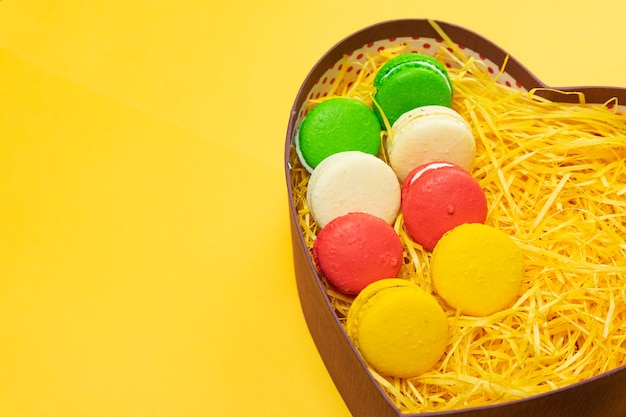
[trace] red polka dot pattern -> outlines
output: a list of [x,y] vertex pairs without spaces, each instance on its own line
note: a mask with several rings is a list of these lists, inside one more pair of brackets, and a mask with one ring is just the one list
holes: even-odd
[[[434,56],[441,48],[451,49],[440,39],[428,38],[415,36],[413,37],[399,37],[371,42],[356,50],[349,53],[350,59],[350,66],[344,69],[342,61],[336,62],[323,74],[308,94],[310,101],[326,97],[335,86],[334,85],[341,72],[343,72],[343,78],[348,85],[352,85],[361,71],[359,65],[365,63],[369,55],[375,55],[389,48],[405,44],[411,52],[423,53]],[[487,67],[488,72],[494,76],[499,76],[498,82],[504,85],[511,86],[519,89],[523,89],[520,83],[505,72],[501,76],[499,66],[486,58],[463,45],[457,45],[464,53],[484,62]],[[297,125],[299,125],[306,114],[306,102],[298,113]],[[447,67],[451,65],[446,62]]]

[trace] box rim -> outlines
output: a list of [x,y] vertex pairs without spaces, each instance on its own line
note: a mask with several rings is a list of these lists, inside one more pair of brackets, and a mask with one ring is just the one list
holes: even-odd
[[[551,409],[556,413],[546,414],[552,416],[582,416],[586,411],[595,413],[584,415],[605,416],[616,412],[626,416],[626,396],[622,396],[621,401],[600,401],[602,394],[611,393],[610,387],[626,386],[626,364],[591,378],[560,388],[518,400],[463,409],[417,413],[402,413],[395,405],[374,379],[348,337],[326,296],[322,282],[309,254],[297,222],[297,214],[293,198],[293,190],[290,177],[293,134],[299,110],[307,98],[307,94],[326,70],[348,52],[360,48],[367,43],[392,37],[414,36],[419,28],[420,36],[438,38],[439,34],[434,30],[430,19],[394,19],[370,25],[340,40],[323,55],[308,73],[298,91],[290,113],[284,151],[284,163],[289,201],[290,225],[298,291],[305,320],[318,350],[337,388],[351,412],[356,416],[397,417],[437,416],[464,417],[520,417],[537,412],[537,404],[547,411]],[[602,104],[616,97],[619,103],[626,103],[626,89],[620,87],[598,86],[582,86],[550,87],[542,82],[520,62],[493,42],[470,30],[452,23],[434,20],[452,40],[458,39],[471,40],[462,44],[493,62],[503,62],[507,56],[507,72],[526,89],[542,89],[536,93],[549,100],[559,102],[578,102],[578,96],[562,93],[575,92],[583,93],[587,103]],[[324,339],[322,321],[334,323],[338,330],[332,336],[338,340]],[[350,383],[363,384],[376,387],[374,391],[368,389],[368,394],[376,394],[376,398],[364,397],[362,392],[345,385]],[[342,365],[333,354],[345,359],[356,358],[351,368]],[[595,404],[602,405],[597,409],[590,408],[586,395],[593,395]],[[347,377],[340,375],[341,371],[355,368],[359,373]],[[326,306],[321,312],[312,310],[314,304]],[[550,402],[559,403],[560,410],[554,409]],[[315,290],[319,294],[309,294],[309,290]]]

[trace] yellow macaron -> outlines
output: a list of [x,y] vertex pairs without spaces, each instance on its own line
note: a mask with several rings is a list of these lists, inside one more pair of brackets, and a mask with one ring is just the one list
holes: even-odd
[[396,278],[390,278],[374,282],[363,289],[351,305],[347,319],[347,333],[365,361],[381,375],[408,378],[418,376],[434,367],[442,356],[448,341],[448,324],[444,311],[436,299],[417,285],[407,280]]
[[503,231],[481,223],[468,223],[453,228],[442,237],[434,248],[431,261],[431,278],[436,292],[452,307],[464,314],[476,316],[486,316],[509,307],[514,301],[522,285],[524,270],[522,251],[515,241]]

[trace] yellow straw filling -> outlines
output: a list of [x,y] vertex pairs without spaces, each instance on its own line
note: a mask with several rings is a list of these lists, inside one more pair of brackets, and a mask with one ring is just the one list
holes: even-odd
[[[453,107],[471,124],[477,144],[477,157],[471,172],[486,193],[489,210],[486,223],[507,232],[522,248],[525,262],[525,280],[517,301],[510,308],[487,317],[464,316],[445,306],[451,333],[445,355],[434,369],[416,378],[406,379],[384,377],[371,370],[376,380],[399,409],[407,413],[448,410],[504,402],[528,397],[585,380],[626,364],[626,242],[624,237],[626,221],[626,116],[617,110],[616,100],[600,105],[585,103],[584,94],[577,93],[580,103],[572,104],[552,102],[538,96],[535,90],[526,92],[497,83],[504,70],[495,77],[489,73],[484,63],[466,54],[440,31],[446,47],[435,56],[447,65],[454,89]],[[346,82],[340,75],[328,97],[308,102],[310,108],[324,99],[339,96],[358,98],[372,107],[373,79],[380,66],[394,56],[408,51],[406,45],[396,45],[369,57],[363,65],[344,56],[343,69],[350,65],[361,68],[356,81]],[[432,291],[429,269],[430,255],[407,236],[401,214],[394,225],[404,245],[404,261],[400,277],[414,281],[428,291]],[[311,248],[318,230],[307,205],[306,190],[309,175],[292,151],[291,176],[299,222],[307,247]],[[340,320],[344,321],[352,298],[327,288],[327,293]]]

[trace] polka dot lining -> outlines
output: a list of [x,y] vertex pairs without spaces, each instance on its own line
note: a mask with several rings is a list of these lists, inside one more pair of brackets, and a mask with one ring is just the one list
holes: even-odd
[[[344,74],[344,78],[349,84],[355,80],[359,74],[360,70],[356,64],[361,63],[365,63],[368,54],[371,55],[376,54],[385,49],[404,44],[408,45],[408,51],[434,55],[442,48],[446,48],[450,50],[441,39],[422,37],[394,37],[391,38],[368,43],[362,47],[347,54],[354,60]],[[342,60],[332,65],[320,78],[307,95],[308,100],[313,100],[325,97],[329,94],[342,68]],[[475,58],[479,59],[485,63],[490,74],[494,76],[500,74],[500,70],[499,66],[480,54],[473,51],[462,45],[457,45],[464,53]],[[502,84],[524,90],[521,84],[511,76],[505,72],[499,76],[498,82]],[[307,103],[305,102],[299,111],[295,126],[298,126],[306,114]]]

